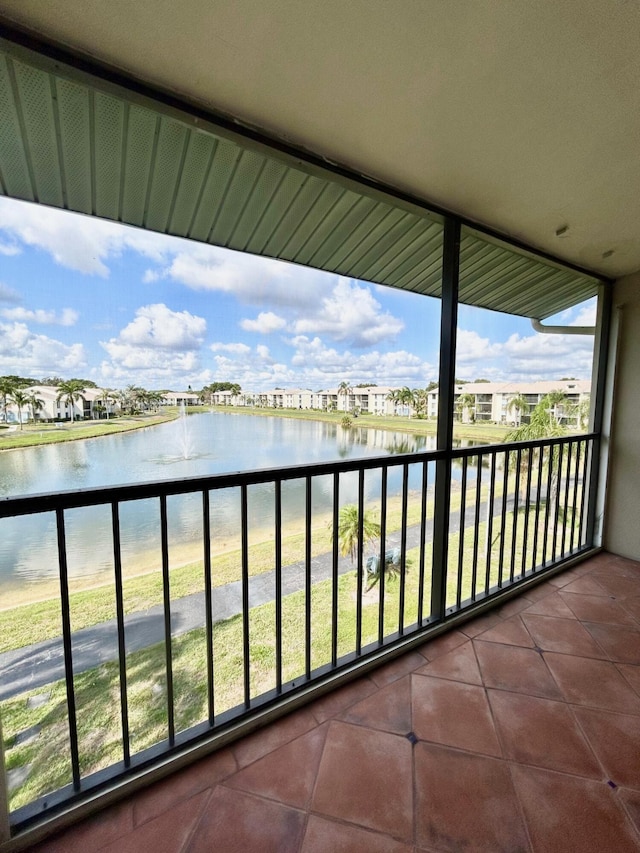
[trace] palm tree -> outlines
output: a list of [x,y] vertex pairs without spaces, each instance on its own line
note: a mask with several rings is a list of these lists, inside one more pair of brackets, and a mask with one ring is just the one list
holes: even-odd
[[[359,548],[359,521],[360,517],[358,507],[354,504],[347,504],[340,508],[338,527],[338,539],[340,551],[343,556],[350,555],[353,564]],[[373,519],[370,511],[365,511],[362,518],[363,538],[363,543],[377,539],[380,535],[380,524]],[[336,532],[331,527],[332,539]]]
[[11,394],[10,398],[16,406],[18,410],[18,419],[21,431],[23,429],[22,412],[23,407],[27,406],[29,401],[29,396],[23,389],[15,388]]
[[350,385],[347,381],[342,381],[339,386],[337,392],[337,396],[345,395],[345,406],[344,410],[349,412],[349,401],[348,399],[353,390]]
[[8,397],[12,395],[15,390],[19,387],[14,377],[4,376],[0,378],[0,397],[2,400],[2,408],[4,416],[4,422],[7,423],[7,409]]
[[528,402],[525,396],[518,391],[509,401],[507,405],[507,411],[510,412],[515,410],[517,414],[517,421],[516,426],[520,427],[522,412],[527,412],[529,408]]
[[36,396],[32,391],[27,394],[27,404],[31,411],[31,418],[35,423],[36,417],[36,413],[44,408],[44,401],[40,398]]
[[387,396],[387,400],[394,402],[396,409],[393,414],[397,414],[397,406],[399,405],[407,408],[407,416],[411,418],[411,410],[414,406],[414,392],[407,386],[402,387],[404,388],[392,390]]
[[467,392],[466,393],[460,394],[456,402],[456,407],[460,413],[461,419],[464,419],[465,412],[467,412],[469,421],[473,421],[475,412],[475,395]]
[[413,405],[417,415],[422,415],[426,417],[428,405],[428,393],[426,389],[413,389]]
[[70,408],[71,414],[71,422],[74,422],[74,403],[81,398],[85,390],[84,384],[81,380],[71,379],[61,383],[58,387],[57,401],[63,400]]

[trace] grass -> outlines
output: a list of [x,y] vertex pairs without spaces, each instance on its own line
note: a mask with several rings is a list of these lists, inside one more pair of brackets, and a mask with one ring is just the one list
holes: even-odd
[[[65,685],[62,681],[39,690],[26,693],[2,703],[7,770],[29,764],[33,767],[25,783],[10,796],[13,810],[70,781]],[[113,661],[74,677],[82,774],[86,775],[122,759],[118,663]],[[167,730],[165,651],[163,642],[127,656],[127,675],[131,752],[137,752],[165,739]],[[205,630],[200,628],[172,638],[176,731],[184,730],[207,718]],[[241,615],[214,625],[215,714],[240,706],[243,701],[243,640]],[[455,606],[459,588],[462,602],[485,591],[486,525],[482,522],[476,532],[466,530],[462,553],[462,573],[458,575],[459,535],[451,535],[446,596],[447,606]],[[250,658],[250,687],[252,699],[275,687],[275,602],[252,608],[249,614]],[[305,593],[300,590],[282,598],[282,677],[285,682],[305,674]],[[330,579],[314,585],[311,592],[311,666],[313,670],[331,660],[332,588]],[[356,634],[357,578],[354,570],[338,578],[336,633],[338,657],[353,651]],[[489,557],[489,587],[500,580],[500,559],[502,550],[504,578],[509,578],[515,517],[512,511],[507,516],[503,542],[494,534]],[[404,625],[416,623],[419,588],[419,548],[407,552],[408,569],[405,578]],[[362,644],[377,640],[379,627],[379,586],[364,595],[362,613]],[[398,630],[400,585],[397,579],[389,579],[385,586],[383,634],[388,635]],[[526,569],[541,559],[543,514],[530,509],[525,557]],[[517,514],[515,545],[514,576],[519,577],[523,560],[524,510]],[[34,725],[41,726],[40,736],[31,743],[15,745],[15,735]],[[424,606],[428,610],[431,584],[430,548],[428,548],[424,576]],[[48,700],[39,708],[27,709],[28,697],[50,692]],[[532,554],[533,527],[537,520],[539,528],[537,555]],[[474,587],[473,554],[476,535],[478,544],[478,567]]]
[[4,430],[0,431],[0,451],[93,438],[119,433],[161,424],[175,419],[178,415],[178,410],[174,408],[160,413],[127,417],[123,416],[97,421],[80,421],[56,423],[26,424],[23,429],[8,431]]
[[[356,419],[352,419],[352,429],[369,428],[411,433],[417,435],[435,436],[437,431],[437,421],[424,418],[397,416],[386,416],[367,414],[360,414]],[[257,407],[238,407],[212,406],[213,411],[228,414],[241,414],[265,417],[282,417],[295,419],[327,422],[341,426],[345,412],[325,412],[318,410],[280,409]],[[454,439],[469,439],[484,443],[500,443],[511,427],[485,422],[466,424],[455,422],[454,427]]]

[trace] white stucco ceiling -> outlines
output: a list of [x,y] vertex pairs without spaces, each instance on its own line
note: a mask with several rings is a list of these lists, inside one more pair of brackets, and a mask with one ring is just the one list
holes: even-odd
[[[0,19],[102,61],[148,83],[261,128],[267,132],[587,268],[613,277],[640,269],[640,4],[618,0],[507,2],[503,0],[324,0],[315,4],[293,0],[108,0],[0,0]],[[568,225],[565,235],[558,238],[555,230]]]

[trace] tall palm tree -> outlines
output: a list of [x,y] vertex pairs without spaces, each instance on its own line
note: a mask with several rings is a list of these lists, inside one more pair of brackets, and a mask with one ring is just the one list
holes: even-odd
[[467,392],[459,395],[456,402],[456,407],[460,414],[461,418],[463,418],[465,412],[468,412],[468,416],[470,421],[472,420],[475,413],[475,395]]
[[413,406],[417,415],[426,415],[428,406],[428,393],[426,389],[413,389]]
[[23,429],[22,414],[22,409],[29,404],[29,396],[24,390],[17,388],[11,392],[10,398],[16,406],[18,410],[18,419],[21,431]]
[[337,392],[337,396],[340,397],[341,395],[345,395],[345,406],[344,410],[349,412],[349,401],[348,399],[353,390],[348,381],[342,381],[339,385]]
[[509,412],[516,411],[517,419],[516,426],[521,426],[522,412],[528,412],[529,406],[528,402],[525,396],[518,391],[509,401],[507,404],[507,411]]
[[57,401],[63,400],[70,408],[71,414],[71,422],[74,422],[74,403],[81,398],[85,390],[85,384],[80,380],[72,379],[63,382],[58,385]]
[[2,408],[4,416],[4,421],[6,424],[7,418],[7,411],[8,397],[12,395],[14,391],[19,386],[14,378],[7,376],[2,376],[0,379],[0,398],[2,401]]
[[[338,539],[340,551],[343,556],[350,555],[352,564],[355,560],[359,546],[359,510],[356,504],[346,504],[340,508],[338,526]],[[380,524],[373,519],[370,511],[365,511],[362,519],[363,533],[363,543],[379,538],[381,530]],[[336,532],[332,529],[332,539]]]
[[37,397],[35,393],[29,392],[27,395],[27,405],[29,406],[31,413],[31,418],[35,423],[36,417],[36,412],[41,411],[44,407],[44,402],[41,398]]

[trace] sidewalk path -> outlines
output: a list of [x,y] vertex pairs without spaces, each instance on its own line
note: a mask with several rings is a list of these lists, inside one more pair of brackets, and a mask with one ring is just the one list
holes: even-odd
[[[62,636],[0,654],[0,700],[5,700],[25,691],[39,688],[65,677]],[[118,659],[117,625],[115,619],[72,633],[73,672],[77,674],[104,663]],[[161,604],[144,611],[125,616],[125,642],[127,655],[131,653],[164,641],[164,610]],[[205,626],[204,592],[199,592],[171,601],[171,621],[172,637]],[[214,624],[242,613],[242,583],[238,581],[212,588],[212,613]],[[275,569],[249,578],[249,604],[253,608],[275,599]],[[303,590],[305,583],[305,561],[301,561],[282,568],[282,583],[283,595]],[[329,551],[311,559],[311,576],[313,585],[332,576],[332,555]],[[407,528],[407,550],[420,545],[420,525]],[[386,535],[386,549],[400,546],[400,530]],[[355,570],[349,559],[339,558],[339,574]],[[450,530],[453,534],[459,530],[459,511],[451,514]],[[465,529],[474,527],[474,512],[467,506]],[[425,527],[425,541],[430,544],[433,534],[432,520],[428,520]],[[495,498],[493,509],[494,518],[502,512],[502,498]],[[481,519],[486,519],[486,509],[482,507]],[[514,503],[511,495],[507,501],[508,506]]]

